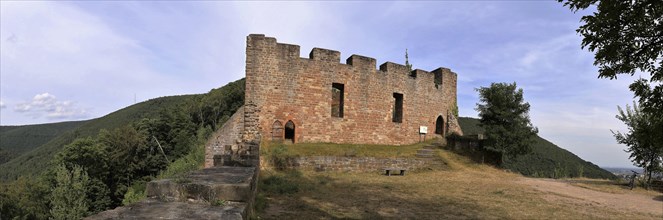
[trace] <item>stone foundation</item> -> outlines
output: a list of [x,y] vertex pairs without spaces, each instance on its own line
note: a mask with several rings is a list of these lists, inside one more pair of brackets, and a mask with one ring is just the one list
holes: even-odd
[[[432,158],[387,158],[365,157],[352,157],[330,156],[311,156],[309,157],[299,157],[291,158],[288,164],[288,168],[295,169],[322,171],[345,172],[382,172],[384,168],[404,168],[410,171],[422,169],[440,163]],[[273,167],[270,161],[261,158],[261,167],[266,168]]]

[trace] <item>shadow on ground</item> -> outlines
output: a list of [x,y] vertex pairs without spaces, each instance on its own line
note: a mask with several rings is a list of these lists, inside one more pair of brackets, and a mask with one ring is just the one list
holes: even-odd
[[[320,173],[315,173],[305,177],[298,171],[289,171],[285,173],[276,173],[260,180],[260,189],[268,206],[258,210],[258,215],[263,219],[383,219],[387,218],[410,219],[427,219],[442,218],[446,219],[469,218],[473,219],[486,217],[480,214],[486,210],[469,200],[462,201],[446,198],[424,198],[407,189],[398,189],[396,185],[386,182],[379,184],[367,184],[356,181],[350,182],[339,181],[333,177]],[[385,176],[382,178],[409,178],[409,176]],[[338,195],[351,195],[351,197],[342,197]],[[372,173],[367,173],[364,175],[379,175]]]
[[660,196],[655,196],[653,199],[653,200],[658,201],[662,201],[663,203],[663,195],[658,195]]

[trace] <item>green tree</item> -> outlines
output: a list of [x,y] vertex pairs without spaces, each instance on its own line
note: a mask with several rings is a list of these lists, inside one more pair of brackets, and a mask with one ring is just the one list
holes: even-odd
[[[633,75],[637,72],[648,73],[649,79],[639,79],[632,83],[629,87],[641,105],[630,112],[635,115],[629,116],[628,107],[625,115],[621,109],[618,117],[627,120],[632,117],[648,117],[649,135],[644,136],[616,133],[615,135],[620,143],[627,144],[631,157],[635,164],[643,165],[633,154],[639,152],[647,152],[652,150],[646,148],[663,148],[663,104],[663,5],[660,0],[640,0],[634,1],[612,0],[558,0],[575,12],[596,6],[595,12],[581,18],[582,25],[576,31],[583,36],[582,48],[587,47],[590,51],[595,52],[595,65],[599,67],[599,78],[616,79],[619,74]],[[645,138],[648,140],[636,140],[639,138]],[[653,142],[653,145],[642,143]]]
[[621,107],[617,107],[619,113],[616,117],[627,125],[628,129],[627,133],[616,132],[612,131],[618,143],[627,145],[626,152],[631,153],[629,157],[636,166],[644,168],[648,183],[651,182],[652,172],[660,170],[663,165],[663,139],[660,138],[661,134],[655,129],[656,121],[651,119],[661,115],[653,115],[646,112],[634,102],[632,109],[627,104],[624,111]]
[[64,164],[60,164],[55,169],[56,184],[51,193],[51,203],[52,207],[50,211],[53,219],[63,219],[67,220],[72,219],[81,219],[87,215],[88,207],[86,200],[85,190],[89,180],[87,173],[80,167],[75,165],[70,171]]
[[245,80],[242,79],[231,83],[221,88],[213,89],[208,93],[196,100],[191,109],[187,110],[191,113],[194,122],[202,126],[210,126],[214,130],[218,129],[236,110],[244,104],[244,98]]
[[583,16],[580,21],[585,22],[576,31],[583,36],[582,47],[587,47],[590,51],[595,52],[595,63],[599,68],[599,77],[614,79],[619,74],[628,74],[633,75],[637,70],[651,74],[651,81],[659,81],[663,80],[663,55],[663,5],[660,0],[639,0],[635,1],[613,0],[558,0],[575,12],[586,9],[595,4],[597,10],[591,14]]
[[109,157],[112,180],[109,185],[112,193],[113,202],[117,205],[121,204],[128,187],[131,186],[134,181],[146,176],[154,176],[161,170],[165,168],[168,163],[160,152],[156,144],[149,142],[150,138],[145,130],[139,130],[131,126],[124,126],[110,131],[102,130],[99,135],[99,142],[109,153]]
[[539,131],[531,124],[528,113],[530,108],[529,103],[523,101],[523,89],[517,89],[515,81],[513,84],[501,83],[491,83],[491,87],[481,87],[475,90],[479,91],[480,101],[477,105],[476,109],[479,113],[481,125],[484,129],[486,138],[485,146],[489,149],[501,152],[503,161],[506,159],[512,159],[519,155],[526,154],[531,152],[531,145],[535,142],[534,138]]
[[69,170],[73,169],[73,166],[78,166],[84,169],[90,177],[105,180],[109,174],[109,166],[108,153],[105,148],[98,143],[96,139],[90,138],[80,138],[75,140],[70,144],[67,145],[55,156],[54,161],[55,164],[64,164]]
[[110,186],[105,183],[111,183],[112,179],[110,167],[109,154],[108,150],[98,143],[97,139],[89,138],[76,139],[76,140],[70,144],[65,146],[56,156],[54,160],[55,164],[61,164],[65,165],[67,169],[71,170],[76,166],[80,167],[87,173],[90,180],[86,188],[86,197],[91,213],[95,213],[101,211],[106,210],[113,207],[113,199],[111,196]]
[[9,183],[0,183],[0,219],[48,219],[50,215],[49,200],[43,198],[48,198],[51,189],[39,178],[27,177],[23,176]]

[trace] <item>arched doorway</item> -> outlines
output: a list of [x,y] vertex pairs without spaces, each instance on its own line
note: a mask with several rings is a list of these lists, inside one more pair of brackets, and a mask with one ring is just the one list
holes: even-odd
[[443,116],[438,116],[436,120],[435,129],[435,134],[444,135],[444,121],[442,117]]
[[293,144],[295,141],[295,125],[292,121],[288,121],[285,125],[284,134],[285,132],[285,140],[287,141],[291,141]]
[[283,132],[283,126],[281,122],[277,120],[273,123],[272,130],[272,140],[275,141],[282,141],[284,133]]

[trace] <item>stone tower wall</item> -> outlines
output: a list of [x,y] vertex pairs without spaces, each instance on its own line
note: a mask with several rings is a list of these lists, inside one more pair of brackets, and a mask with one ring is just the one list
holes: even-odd
[[244,107],[240,107],[226,122],[223,126],[213,133],[211,137],[208,140],[205,146],[205,167],[212,167],[216,165],[221,165],[225,162],[223,160],[229,161],[232,155],[237,154],[239,150],[239,147],[242,141],[242,134],[244,130]]
[[[340,52],[315,47],[310,53],[308,58],[300,58],[300,46],[280,43],[274,38],[252,34],[247,37],[246,58],[246,100],[254,103],[260,111],[259,122],[263,139],[272,139],[273,133],[272,125],[277,121],[284,126],[289,120],[295,123],[295,142],[317,142],[402,145],[419,141],[419,126],[428,126],[428,139],[433,135],[437,117],[441,116],[444,120],[445,135],[452,127],[458,134],[463,132],[456,126],[449,126],[448,120],[456,117],[449,117],[456,102],[456,74],[445,68],[439,68],[430,72],[417,69],[410,73],[404,65],[387,62],[376,68],[376,59],[357,55],[350,56],[345,64],[340,62]],[[331,117],[332,83],[340,83],[344,85],[344,105],[342,118]],[[402,123],[391,122],[394,103],[393,93],[403,94],[403,118]],[[441,84],[434,83],[437,76],[441,80]]]

